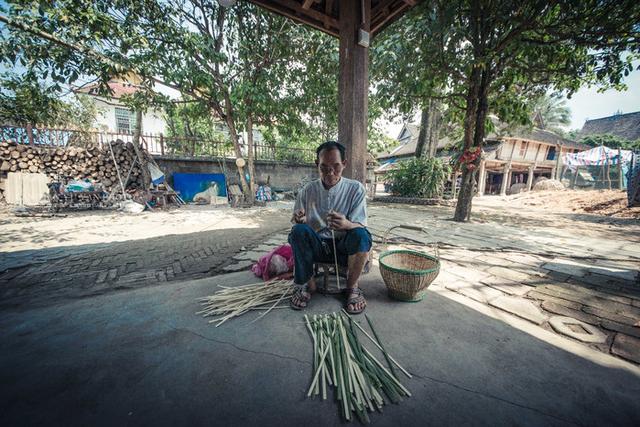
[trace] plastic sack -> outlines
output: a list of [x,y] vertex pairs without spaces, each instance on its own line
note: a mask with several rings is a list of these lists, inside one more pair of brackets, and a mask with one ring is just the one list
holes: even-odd
[[267,254],[261,257],[256,264],[253,265],[251,269],[254,274],[266,281],[267,281],[273,278],[281,278],[290,277],[293,271],[294,261],[293,252],[291,246],[287,244],[285,244],[274,249]]

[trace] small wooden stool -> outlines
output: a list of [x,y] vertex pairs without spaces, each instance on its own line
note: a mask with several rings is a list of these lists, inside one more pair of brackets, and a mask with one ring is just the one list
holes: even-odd
[[[348,267],[345,265],[338,265],[338,275],[342,278],[344,278],[344,285],[342,282],[340,287],[336,286],[332,288],[329,287],[329,281],[330,277],[335,277],[335,263],[328,263],[316,262],[314,265],[314,277],[318,278],[322,274],[323,280],[321,285],[317,287],[318,292],[325,294],[340,294],[346,287],[346,280],[348,273]],[[371,260],[371,252],[369,252],[368,260],[366,262],[363,268],[362,275],[368,274],[370,270]],[[322,269],[322,273],[320,273],[321,267]]]

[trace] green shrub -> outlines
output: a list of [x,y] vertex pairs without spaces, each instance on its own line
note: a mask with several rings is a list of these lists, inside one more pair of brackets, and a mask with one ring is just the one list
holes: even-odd
[[450,167],[437,158],[420,158],[407,161],[400,162],[398,168],[389,172],[392,193],[404,197],[433,198],[438,198],[442,196],[447,178],[450,173]]

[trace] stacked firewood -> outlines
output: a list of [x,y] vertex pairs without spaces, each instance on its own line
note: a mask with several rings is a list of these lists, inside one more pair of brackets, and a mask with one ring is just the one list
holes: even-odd
[[73,147],[59,148],[48,146],[29,145],[19,144],[9,141],[0,142],[0,200],[4,189],[3,180],[8,172],[37,173],[44,173],[53,181],[83,180],[87,179],[95,183],[101,183],[106,190],[119,191],[120,185],[118,178],[118,169],[123,182],[129,177],[126,188],[138,188],[142,186],[142,171],[132,144],[119,141],[111,142],[115,164],[108,144],[103,146],[91,145],[84,147]]

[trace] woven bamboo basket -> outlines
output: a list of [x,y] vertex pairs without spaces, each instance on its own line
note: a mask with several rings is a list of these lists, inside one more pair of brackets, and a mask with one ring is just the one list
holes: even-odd
[[[437,246],[434,246],[434,256],[426,253],[413,250],[387,250],[379,255],[380,271],[388,291],[389,296],[400,301],[413,302],[422,301],[427,288],[435,279],[439,273],[440,265]],[[386,232],[382,244],[386,244],[388,235],[392,229],[403,228],[421,231],[427,234],[425,228],[406,225],[400,225],[389,228]]]

